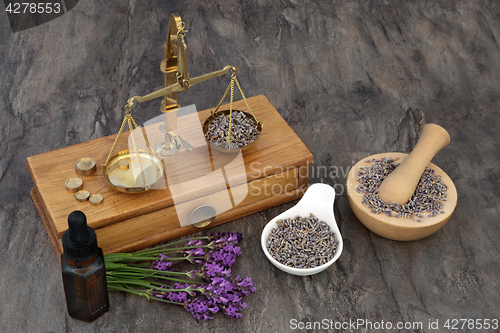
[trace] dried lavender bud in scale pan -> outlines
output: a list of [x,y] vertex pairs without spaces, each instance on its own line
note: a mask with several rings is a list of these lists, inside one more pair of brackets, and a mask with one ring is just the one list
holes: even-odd
[[207,131],[205,135],[210,142],[222,148],[234,149],[243,147],[251,143],[256,140],[259,134],[257,125],[241,111],[232,111],[231,122],[231,134],[229,146],[228,145],[230,115],[219,114],[208,127]]

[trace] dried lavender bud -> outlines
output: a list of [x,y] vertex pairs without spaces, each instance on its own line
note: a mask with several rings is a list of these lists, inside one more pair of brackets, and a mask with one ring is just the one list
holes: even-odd
[[400,206],[396,203],[392,202],[387,203],[380,199],[378,195],[378,190],[381,183],[399,164],[394,162],[397,160],[390,158],[383,158],[379,160],[375,159],[364,161],[368,163],[373,162],[375,163],[368,167],[360,167],[357,176],[358,186],[354,189],[359,193],[364,193],[364,198],[362,203],[369,208],[372,213],[377,214],[384,214],[398,218],[403,217],[409,218],[419,223],[424,216],[431,217],[445,213],[442,209],[447,197],[447,187],[442,180],[441,176],[435,175],[435,171],[427,167],[422,176],[418,184],[415,192],[409,202]]
[[219,114],[211,123],[208,127],[205,137],[212,143],[219,147],[227,149],[234,149],[243,147],[251,143],[256,140],[259,134],[257,125],[241,111],[233,111],[231,118],[232,123],[231,126],[231,132],[230,141],[228,147],[229,126],[230,118],[229,114]]
[[310,217],[298,217],[294,219],[284,219],[277,221],[277,228],[272,229],[266,243],[266,248],[274,259],[287,266],[297,268],[311,268],[323,265],[332,259],[335,255],[338,243],[335,234],[327,223],[322,221],[310,214]]

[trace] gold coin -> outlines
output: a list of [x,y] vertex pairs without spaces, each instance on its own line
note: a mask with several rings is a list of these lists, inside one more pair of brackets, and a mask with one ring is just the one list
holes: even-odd
[[82,202],[84,202],[88,200],[90,195],[89,191],[85,190],[80,190],[75,194],[77,201]]
[[96,193],[91,195],[90,194],[89,200],[91,205],[97,206],[98,205],[102,204],[103,200],[103,198],[102,194]]
[[75,162],[75,169],[77,174],[83,176],[89,176],[95,173],[96,171],[96,164],[95,160],[89,157],[82,157]]
[[70,193],[75,193],[82,189],[83,187],[83,180],[78,177],[73,177],[66,180],[65,184],[67,191],[72,192]]

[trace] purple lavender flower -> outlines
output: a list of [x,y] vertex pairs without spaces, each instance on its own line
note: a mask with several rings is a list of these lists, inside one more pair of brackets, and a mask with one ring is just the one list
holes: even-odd
[[204,245],[204,241],[202,240],[192,240],[190,239],[185,245],[185,247],[196,246],[200,246]]
[[[169,303],[183,305],[185,309],[191,313],[194,318],[204,320],[213,319],[212,315],[220,310],[228,317],[240,318],[242,309],[246,308],[247,304],[242,302],[243,297],[256,290],[250,277],[243,279],[238,275],[235,279],[231,277],[231,266],[242,253],[241,249],[237,244],[242,238],[241,233],[229,233],[220,232],[210,233],[204,240],[189,239],[183,248],[168,249],[163,247],[167,253],[172,254],[177,253],[177,257],[172,257],[153,251],[138,253],[137,258],[142,255],[147,258],[137,261],[141,263],[156,254],[158,259],[151,262],[153,269],[164,273],[151,273],[151,268],[145,268],[144,276],[139,278],[134,274],[129,280],[137,286],[146,287],[150,289],[135,290],[134,294],[142,295]],[[184,260],[194,264],[200,264],[199,268],[181,272],[175,272],[171,269],[173,260]],[[123,267],[131,267],[127,270],[137,271],[143,269],[140,265],[133,264],[128,261],[123,263]],[[157,287],[157,282],[164,280],[175,281],[182,281],[160,287]],[[109,279],[117,284],[121,281],[126,281],[125,277]],[[126,282],[122,282],[119,286],[121,291]],[[148,279],[155,279],[155,283],[149,283]],[[131,292],[135,289],[127,287]]]
[[200,271],[201,274],[203,278],[207,281],[213,280],[212,279],[212,278],[224,275],[226,276],[230,276],[231,270],[222,265],[220,265],[214,262],[206,262]]
[[241,279],[239,275],[233,280],[233,285],[235,289],[236,290],[247,296],[252,292],[256,292],[256,289],[251,278],[247,276],[245,279]]
[[219,311],[219,307],[209,300],[203,297],[198,297],[200,298],[196,298],[185,300],[184,305],[185,309],[189,311],[193,316],[194,318],[199,319],[203,319],[203,321],[210,319],[214,319],[208,315]]
[[223,312],[225,313],[227,317],[231,317],[240,318],[242,317],[242,315],[239,311],[242,309],[239,307],[237,307],[230,304],[227,307],[223,308]]
[[231,253],[227,253],[223,250],[219,250],[215,250],[210,252],[207,257],[207,262],[215,262],[220,264],[226,267],[230,267],[235,261],[236,260],[236,256],[235,255]]
[[[191,285],[187,283],[183,284],[179,283],[174,283],[171,287],[163,286],[159,289],[154,290],[152,295],[161,299],[167,299],[171,301],[181,303],[185,302],[188,298],[188,296],[196,296],[196,292],[193,290],[198,290],[196,285],[193,284]],[[173,289],[184,289],[181,291],[168,291]]]
[[242,253],[241,248],[237,246],[235,248],[234,246],[233,252],[237,257],[241,255]]
[[224,243],[224,247],[214,249],[207,254],[207,262],[215,262],[228,268],[236,261],[236,258],[242,254],[240,247],[228,243]]
[[[229,281],[224,278],[220,277],[214,277],[210,284],[204,287],[206,288],[201,288],[202,293],[206,294],[209,297],[215,299],[219,298],[221,295],[225,295],[232,291],[233,289],[233,285]],[[217,300],[216,303],[218,303]]]
[[160,253],[157,255],[161,258],[160,259],[153,262],[154,268],[157,270],[162,271],[166,271],[172,266],[172,262],[170,261],[165,260],[169,257]]
[[188,295],[187,292],[170,292],[166,295],[169,300],[177,302],[182,303],[187,300]]
[[201,248],[193,248],[189,249],[181,250],[179,252],[187,256],[192,255],[190,256],[202,257],[205,255],[205,251]]
[[228,236],[228,239],[230,239],[236,243],[237,243],[242,240],[242,234],[238,232],[237,232],[233,234],[232,233],[218,232],[216,233],[210,232],[208,236],[210,241],[219,239],[220,238],[224,238],[222,237]]
[[237,244],[242,238],[242,234],[237,232],[236,234],[222,232],[218,232],[216,233],[210,233],[209,236],[209,242],[212,242],[216,244],[225,243]]
[[210,301],[214,304],[217,304],[223,311],[227,317],[232,317],[239,318],[242,316],[240,312],[242,309],[246,308],[247,304],[242,302],[242,296],[247,295],[255,291],[255,288],[252,281],[249,277],[242,279],[238,275],[235,279],[228,278],[228,279],[221,277],[214,277],[209,285],[200,287],[201,293]]
[[157,270],[161,271],[165,271],[172,266],[172,262],[168,261],[169,262],[157,261],[154,267]]

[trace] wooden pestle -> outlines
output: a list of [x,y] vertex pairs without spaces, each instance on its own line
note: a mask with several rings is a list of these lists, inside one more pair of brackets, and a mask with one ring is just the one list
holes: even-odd
[[400,205],[406,204],[411,198],[414,193],[424,171],[436,153],[449,144],[450,140],[450,136],[446,130],[440,126],[435,124],[426,124],[422,129],[420,137],[415,147],[408,157],[392,172],[381,182],[378,193],[380,198],[385,202],[393,201]]

